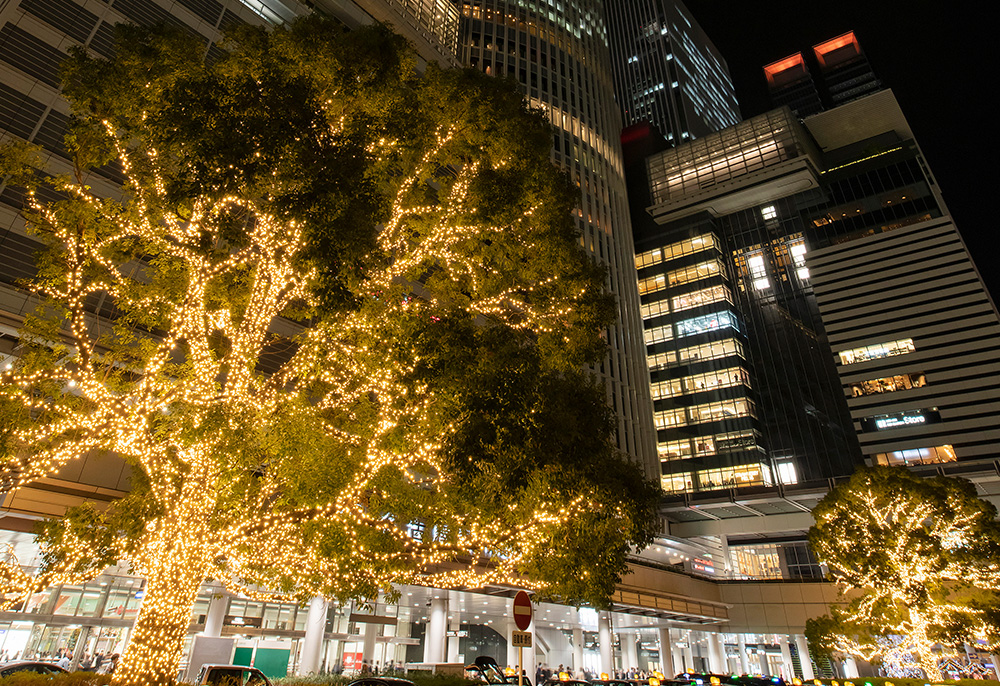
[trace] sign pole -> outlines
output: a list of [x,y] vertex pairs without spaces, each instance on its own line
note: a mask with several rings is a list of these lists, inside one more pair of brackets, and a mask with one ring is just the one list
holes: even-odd
[[518,650],[518,686],[523,686],[523,647],[519,645]]

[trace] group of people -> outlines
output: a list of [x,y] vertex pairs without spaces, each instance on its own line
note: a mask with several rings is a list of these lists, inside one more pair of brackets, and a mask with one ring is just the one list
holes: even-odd
[[79,661],[74,665],[72,651],[66,648],[59,648],[54,654],[46,653],[26,654],[22,656],[20,652],[10,653],[5,650],[0,651],[0,663],[24,659],[47,661],[54,661],[57,666],[68,671],[84,671],[105,674],[112,674],[117,666],[120,657],[118,653],[106,655],[102,650],[93,655],[86,651]]

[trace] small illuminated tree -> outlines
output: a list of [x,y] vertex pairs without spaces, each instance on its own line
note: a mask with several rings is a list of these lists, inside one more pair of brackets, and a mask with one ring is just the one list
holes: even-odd
[[826,563],[847,604],[807,623],[807,634],[812,645],[822,652],[839,652],[871,660],[879,660],[888,666],[917,663],[929,679],[940,680],[939,659],[956,654],[955,647],[983,638],[995,646],[998,635],[996,590],[1000,587],[1000,530],[993,505],[977,497],[975,487],[966,480],[938,476],[922,478],[901,467],[860,468],[849,481],[832,489],[813,511],[816,523],[809,531],[810,544],[820,560]]
[[[612,447],[613,421],[601,388],[580,368],[604,354],[598,332],[612,320],[601,271],[581,251],[571,215],[577,190],[548,162],[551,130],[543,115],[527,110],[515,83],[430,66],[418,77],[406,43],[380,25],[346,34],[330,21],[311,17],[269,32],[245,27],[233,36],[228,57],[206,66],[185,37],[121,27],[114,60],[104,61],[77,51],[65,69],[65,92],[76,118],[68,139],[74,173],[58,177],[31,172],[26,148],[5,151],[5,171],[24,186],[28,227],[49,244],[30,287],[38,296],[38,312],[26,320],[16,362],[0,376],[6,490],[29,484],[94,451],[118,454],[133,467],[133,491],[103,511],[84,505],[48,527],[41,538],[47,564],[34,578],[9,561],[1,579],[12,600],[50,582],[84,579],[123,559],[147,579],[145,598],[115,683],[166,684],[174,679],[195,596],[205,577],[259,598],[285,593],[369,599],[399,583],[470,587],[515,582],[571,602],[605,603],[624,569],[629,546],[651,540],[657,491]],[[113,164],[127,179],[117,197],[99,197],[86,183],[87,169]],[[66,199],[43,203],[41,185],[54,186]]]

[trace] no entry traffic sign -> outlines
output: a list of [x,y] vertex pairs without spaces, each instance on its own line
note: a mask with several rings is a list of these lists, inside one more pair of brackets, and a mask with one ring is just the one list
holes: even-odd
[[514,596],[513,607],[513,616],[515,624],[519,630],[526,631],[530,625],[532,620],[532,605],[528,594],[524,591],[520,591]]

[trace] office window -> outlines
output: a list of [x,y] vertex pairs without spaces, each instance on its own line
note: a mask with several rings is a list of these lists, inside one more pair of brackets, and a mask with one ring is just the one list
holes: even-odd
[[701,306],[718,302],[731,300],[729,289],[722,285],[718,285],[711,287],[676,296],[671,299],[672,311],[677,312]]
[[852,394],[855,397],[884,393],[926,386],[926,376],[922,373],[910,373],[859,382],[851,384]]
[[691,457],[693,453],[690,439],[679,440],[659,443],[657,449],[661,461],[668,461],[686,459]]
[[688,473],[674,474],[669,475],[665,474],[661,476],[661,488],[667,493],[681,493],[693,491],[693,475],[689,471]]
[[694,393],[741,385],[749,386],[749,374],[740,366],[723,369],[685,377],[681,381],[682,386],[685,393]]
[[770,205],[761,208],[761,214],[764,220],[771,220],[776,219],[777,215],[777,211],[774,205]]
[[661,342],[672,340],[673,336],[672,325],[666,325],[644,330],[644,340],[647,345],[652,345]]
[[661,300],[655,302],[647,303],[640,306],[641,315],[644,320],[665,314],[669,314],[669,301],[665,300]]
[[681,380],[677,379],[655,382],[651,384],[651,394],[654,401],[669,397],[673,397],[681,394]]
[[754,416],[752,403],[745,399],[735,399],[691,406],[688,410],[691,423],[702,423],[734,418]]
[[706,315],[699,317],[681,321],[676,324],[678,338],[686,337],[703,333],[730,328],[740,329],[734,314],[730,312],[720,312]]
[[644,278],[638,280],[638,284],[639,294],[642,295],[666,289],[666,277],[661,274]]
[[716,276],[722,272],[722,268],[721,263],[716,259],[669,272],[667,276],[670,287],[692,282],[702,280]]
[[677,363],[677,353],[670,351],[654,354],[647,356],[647,365],[650,371],[655,371]]
[[747,265],[755,290],[762,290],[770,287],[769,279],[767,277],[767,270],[765,264],[764,258],[762,254],[748,256],[747,261]]
[[663,429],[680,426],[685,426],[687,422],[684,408],[678,408],[667,410],[654,413],[654,422],[657,429]]
[[845,365],[911,353],[915,351],[913,340],[908,338],[894,341],[873,344],[858,348],[842,351],[838,353],[841,363]]
[[681,349],[676,352],[681,362],[687,362],[722,358],[734,355],[740,357],[744,357],[743,348],[739,342],[731,338]]

